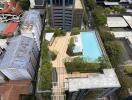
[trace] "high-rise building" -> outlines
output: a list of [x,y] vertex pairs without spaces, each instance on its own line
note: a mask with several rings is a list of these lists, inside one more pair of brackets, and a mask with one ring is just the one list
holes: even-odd
[[51,12],[50,11],[51,15],[51,18],[52,22],[51,22],[53,27],[61,28],[62,29],[67,30],[71,30],[73,26],[74,27],[75,26],[76,27],[80,27],[82,22],[83,16],[83,8],[82,4],[80,0],[50,0],[50,4]]
[[75,1],[76,0],[50,0],[51,10],[52,24],[53,27],[56,27],[61,28],[65,30],[70,30],[72,27],[73,19],[72,21],[73,17],[73,12]]
[[6,49],[6,52],[3,59],[2,60],[0,66],[0,71],[7,77],[11,80],[18,80],[31,79],[31,81],[34,77],[37,63],[38,55],[39,51],[36,44],[35,43],[34,39],[20,35],[20,36],[12,38],[12,39],[9,43],[9,44]]

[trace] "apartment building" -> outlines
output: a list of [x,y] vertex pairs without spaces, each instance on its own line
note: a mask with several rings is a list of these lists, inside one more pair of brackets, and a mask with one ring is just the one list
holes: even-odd
[[70,30],[72,27],[73,19],[72,21],[73,17],[73,12],[75,1],[76,0],[50,0],[51,10],[52,24],[53,27],[57,27],[65,30]]
[[50,0],[51,17],[52,23],[51,21],[52,25],[51,26],[63,29],[67,31],[71,30],[73,26],[74,27],[80,27],[82,22],[83,16],[83,8],[82,4],[80,0]]
[[40,50],[40,37],[42,29],[42,26],[41,19],[39,11],[31,10],[27,11],[26,11],[23,16],[22,20],[21,33],[23,35],[27,37],[33,38],[35,40],[35,44],[36,44],[39,50]]
[[34,39],[20,35],[21,36],[19,36],[12,38],[10,42],[9,43],[9,44],[6,49],[6,52],[3,59],[2,60],[0,66],[0,71],[7,77],[11,80],[21,80],[28,79],[30,80],[34,78],[35,71],[37,63],[38,55],[39,51],[36,45],[35,44]]

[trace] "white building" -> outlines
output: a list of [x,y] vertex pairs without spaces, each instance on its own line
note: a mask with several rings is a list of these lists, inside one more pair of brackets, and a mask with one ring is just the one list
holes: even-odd
[[128,27],[128,25],[126,21],[125,21],[123,17],[107,17],[107,23],[108,27],[112,28],[116,27],[114,28],[124,27]]
[[[72,76],[66,79],[65,80],[65,90],[70,92],[73,95],[70,95],[70,98],[78,97],[74,95],[74,93],[79,95],[80,93],[82,98],[84,93],[85,95],[86,91],[87,91],[95,89],[101,90],[97,97],[95,98],[100,98],[105,97],[110,95],[114,92],[119,88],[121,87],[118,79],[114,70],[115,69],[110,68],[112,69],[103,69],[103,73],[88,73],[84,76],[83,77],[75,75],[72,78]],[[85,89],[85,93],[84,91]]]
[[37,46],[35,44],[34,39],[30,38],[20,35],[20,36],[13,38],[12,39],[9,43],[9,44],[6,49],[6,52],[3,59],[2,60],[0,66],[0,71],[7,77],[11,80],[15,80],[32,79],[34,76],[37,63],[38,55],[39,52]]
[[22,20],[23,22],[21,28],[21,34],[28,37],[33,38],[34,38],[35,41],[39,50],[40,50],[40,37],[42,29],[42,26],[40,14],[38,11],[32,10],[28,10],[30,11],[26,11],[23,16]]

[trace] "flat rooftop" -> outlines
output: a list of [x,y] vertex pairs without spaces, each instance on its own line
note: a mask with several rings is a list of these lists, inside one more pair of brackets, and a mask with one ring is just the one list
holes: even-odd
[[29,80],[21,80],[17,81],[9,81],[0,85],[0,96],[2,99],[0,100],[20,100],[20,95],[27,95],[31,93],[32,92],[32,88],[30,88],[31,86],[31,81]]
[[125,21],[123,17],[107,17],[107,23],[108,27],[127,27],[128,25],[126,21]]
[[77,91],[81,89],[90,89],[105,88],[115,88],[113,87],[118,88],[120,87],[120,84],[117,77],[115,72],[114,69],[103,69],[103,74],[99,73],[95,73],[93,76],[92,74],[86,77],[80,77],[82,78],[77,77],[71,78],[70,77],[65,80],[65,89],[70,91],[71,92]]
[[123,17],[129,25],[132,29],[132,16],[123,16]]
[[108,6],[116,6],[120,4],[117,2],[112,2],[104,1],[104,4]]
[[75,0],[75,9],[83,9],[83,7],[81,1],[82,0]]
[[121,38],[132,37],[132,31],[121,31],[117,32],[111,31],[111,32],[115,37],[116,38]]

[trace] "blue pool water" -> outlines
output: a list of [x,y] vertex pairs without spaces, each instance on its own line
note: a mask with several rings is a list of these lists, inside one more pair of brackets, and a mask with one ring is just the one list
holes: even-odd
[[95,61],[100,57],[102,56],[102,52],[97,39],[96,36],[95,32],[81,32],[81,38],[83,50],[83,55],[82,55],[84,59],[84,60],[88,61],[92,62],[90,61]]
[[3,31],[7,24],[5,23],[0,22],[0,31]]

